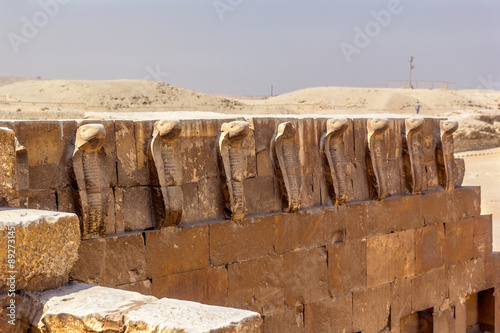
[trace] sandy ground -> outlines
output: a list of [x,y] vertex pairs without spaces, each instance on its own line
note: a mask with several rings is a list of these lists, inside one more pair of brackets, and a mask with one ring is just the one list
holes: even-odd
[[500,164],[500,148],[493,149],[470,151],[456,154],[456,156],[464,158],[466,170],[463,185],[470,186],[481,186],[481,214],[493,214],[493,242],[494,250],[500,251]]

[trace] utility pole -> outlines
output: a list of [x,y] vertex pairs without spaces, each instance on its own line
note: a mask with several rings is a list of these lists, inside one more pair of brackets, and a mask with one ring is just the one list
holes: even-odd
[[412,82],[412,69],[414,68],[413,63],[414,57],[412,54],[409,63],[410,61],[410,66],[409,83],[409,88],[412,89],[413,89]]
[[271,85],[271,97],[273,97],[273,85]]

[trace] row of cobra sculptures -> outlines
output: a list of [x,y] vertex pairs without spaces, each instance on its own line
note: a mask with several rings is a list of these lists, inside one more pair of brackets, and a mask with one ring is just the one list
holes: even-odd
[[[73,156],[73,168],[78,187],[81,207],[82,238],[103,237],[109,188],[106,169],[106,156],[103,145],[106,134],[104,126],[99,124],[89,124],[78,127]],[[165,216],[159,228],[178,225],[183,211],[182,172],[182,156],[175,144],[182,130],[179,120],[160,120],[155,123],[149,147],[161,189]],[[246,210],[244,191],[244,182],[247,177],[245,165],[246,159],[242,143],[252,129],[247,121],[233,121],[222,124],[217,146],[221,170],[223,189],[227,210],[231,212],[231,220],[238,221],[244,218]],[[283,201],[283,211],[289,213],[299,210],[301,206],[300,194],[302,181],[298,151],[295,138],[297,130],[292,122],[283,122],[276,127],[274,135],[269,144],[269,150]],[[331,187],[333,205],[341,205],[348,202],[346,153],[344,143],[344,134],[348,126],[348,119],[328,119],[318,149],[323,157],[327,180]],[[367,170],[372,175],[375,191],[374,199],[381,200],[388,196],[388,174],[384,172],[383,157],[386,153],[387,144],[383,139],[384,132],[389,128],[389,120],[382,118],[367,119]],[[424,160],[422,130],[425,118],[407,118],[403,138],[404,154],[408,162],[406,175],[410,194],[417,194],[422,192]],[[439,184],[446,190],[452,190],[455,186],[456,170],[454,166],[453,135],[459,125],[454,121],[440,120],[440,139],[436,148],[436,163],[438,167]]]

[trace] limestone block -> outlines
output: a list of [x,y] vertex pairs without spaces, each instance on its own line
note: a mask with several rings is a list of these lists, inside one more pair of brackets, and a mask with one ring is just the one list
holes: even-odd
[[279,188],[278,183],[273,176],[265,176],[246,179],[244,186],[245,200],[248,213],[250,215],[264,214],[281,211],[281,202],[279,199]]
[[463,301],[465,300],[465,296],[480,291],[493,287],[491,281],[487,281],[486,263],[484,259],[474,259],[449,266],[448,273],[448,280],[449,294],[450,298],[456,302]]
[[156,231],[150,231],[145,233],[147,277],[152,278],[178,273],[207,268],[209,265],[209,225],[196,225],[182,228],[168,228]]
[[275,216],[269,215],[252,218],[246,218],[237,223],[232,221],[222,222],[217,222],[210,225],[210,258],[212,265],[217,266],[230,263],[251,260],[274,254],[274,228]]
[[148,279],[146,280],[121,285],[113,287],[115,288],[134,292],[137,292],[144,295],[152,295],[152,285],[151,281]]
[[438,312],[434,312],[433,317],[433,332],[455,332],[455,312],[453,307]]
[[16,141],[14,131],[0,126],[0,206],[5,206],[10,205],[19,206],[19,196],[16,175]]
[[71,272],[71,277],[73,281],[111,287],[142,281],[146,279],[146,257],[144,239],[141,233],[127,234],[101,239],[83,240],[80,245],[79,252],[79,258]]
[[433,307],[438,308],[440,304],[444,302],[448,297],[448,290],[447,286],[448,282],[447,277],[447,269],[443,267],[415,276],[412,280],[412,312],[421,311]]
[[153,228],[155,226],[156,216],[153,212],[152,199],[152,191],[150,187],[142,186],[141,187],[115,188],[115,200],[116,224],[117,232],[140,231]]
[[71,331],[100,332],[106,331],[121,332],[184,332],[201,333],[205,332],[224,333],[255,333],[260,332],[261,320],[259,315],[253,312],[227,308],[204,305],[198,303],[169,299],[162,299],[122,290],[72,283],[56,290],[37,294],[40,302],[43,306],[43,312],[31,322],[43,332],[50,332],[59,333]]
[[444,261],[446,254],[446,247],[444,229],[443,225],[438,225],[421,228],[415,230],[415,251],[416,257],[415,274],[421,274],[436,268],[440,268],[444,265]]
[[408,316],[412,311],[411,300],[411,296],[412,291],[411,284],[412,278],[408,278],[404,279],[396,280],[391,284],[391,327],[395,332],[399,332],[401,318]]
[[462,187],[454,190],[453,193],[454,203],[453,201],[454,220],[470,218],[476,217],[480,216],[481,210],[481,188],[478,186],[471,186],[469,187]]
[[386,284],[381,286],[360,291],[353,293],[353,331],[358,332],[380,332],[390,323],[391,295],[391,284]]
[[331,294],[335,296],[354,291],[364,289],[366,288],[366,241],[352,241],[348,242],[343,242],[328,246],[329,289]]
[[305,331],[309,333],[320,332],[353,332],[352,327],[352,320],[355,315],[353,312],[352,294],[349,293],[335,298],[329,298],[325,300],[305,305],[304,318],[306,330]]
[[284,255],[284,273],[285,303],[289,308],[301,304],[306,304],[321,300],[329,297],[328,286],[327,252],[322,248],[308,250],[291,252]]
[[390,282],[395,279],[400,279],[413,276],[415,271],[415,244],[414,231],[410,230],[391,234],[373,237],[367,240],[367,286],[370,287],[381,285]]
[[[0,208],[0,264],[2,268],[0,277],[1,285],[0,291],[5,292],[10,289],[39,291],[58,287],[68,281],[69,272],[78,257],[78,249],[80,242],[79,220],[75,214],[33,210],[27,209]],[[10,278],[15,275],[15,283]]]
[[300,333],[305,332],[304,323],[304,306],[299,306],[282,311],[270,314],[264,317],[264,331],[274,333],[284,332],[291,333]]
[[450,265],[460,262],[467,261],[475,257],[474,238],[474,219],[468,219],[459,221],[445,223],[446,254],[445,264]]
[[228,265],[228,305],[234,307],[248,309],[253,311],[257,311],[263,315],[283,310],[284,308],[283,267],[283,257],[277,256],[275,257],[268,257],[256,260],[232,264]]
[[136,148],[135,127],[133,121],[115,121],[115,139],[118,144],[116,147],[116,159],[117,181],[117,185],[122,187],[139,185],[137,170],[137,155]]
[[483,258],[492,253],[493,250],[492,245],[493,241],[492,228],[492,215],[482,215],[474,219],[474,240],[475,258]]
[[156,297],[161,298],[165,297],[197,302],[210,305],[227,306],[227,293],[228,285],[227,270],[223,267],[213,267],[215,268],[205,269],[159,277],[152,280],[151,294]]

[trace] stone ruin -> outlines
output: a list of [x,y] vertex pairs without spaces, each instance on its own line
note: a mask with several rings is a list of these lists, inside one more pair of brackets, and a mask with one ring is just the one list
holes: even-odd
[[[499,332],[500,301],[496,301],[495,289],[500,283],[500,255],[492,251],[492,216],[480,214],[480,188],[461,186],[465,168],[463,160],[454,158],[453,134],[458,124],[442,118],[285,116],[258,116],[238,117],[193,113],[159,113],[149,119],[33,121],[0,121],[0,209],[1,311],[0,328],[2,332],[422,332]],[[12,299],[16,305],[15,326],[8,322]],[[15,239],[16,254],[14,262],[8,252],[10,239]],[[8,272],[15,268],[15,278]]]

